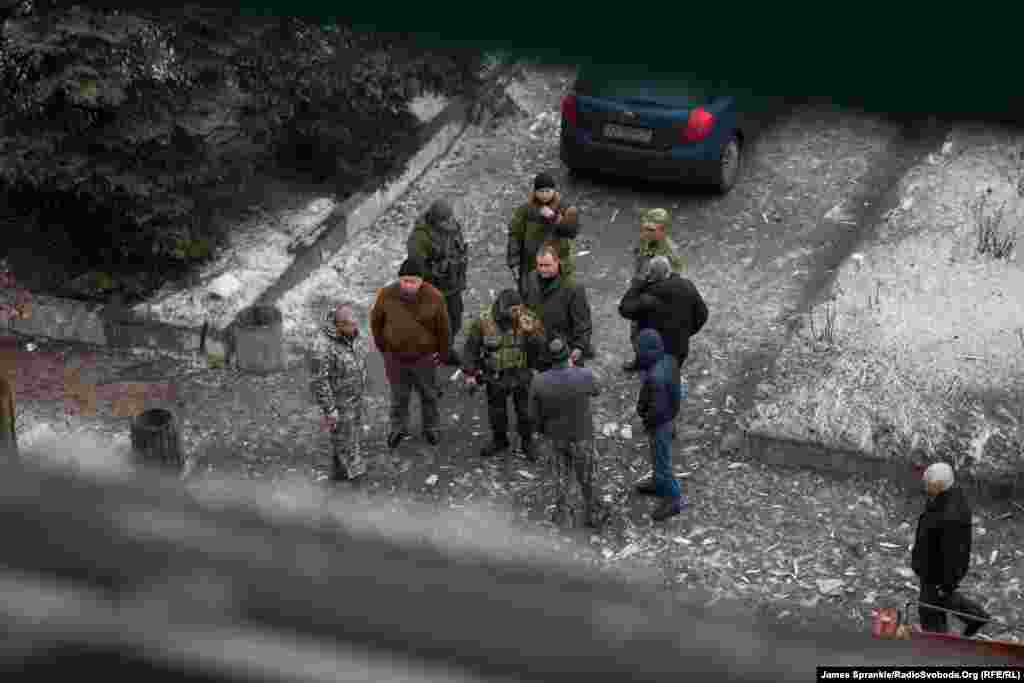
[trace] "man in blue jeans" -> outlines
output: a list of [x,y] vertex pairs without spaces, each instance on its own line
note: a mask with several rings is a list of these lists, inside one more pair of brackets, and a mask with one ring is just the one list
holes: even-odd
[[639,493],[656,495],[663,501],[651,514],[652,520],[659,522],[679,514],[685,504],[678,481],[674,477],[672,465],[672,449],[674,434],[674,422],[680,410],[682,394],[679,364],[675,356],[666,353],[661,335],[652,328],[641,330],[637,340],[638,366],[642,373],[643,382],[638,400],[637,411],[647,432],[652,461],[653,478],[650,482],[636,486]]

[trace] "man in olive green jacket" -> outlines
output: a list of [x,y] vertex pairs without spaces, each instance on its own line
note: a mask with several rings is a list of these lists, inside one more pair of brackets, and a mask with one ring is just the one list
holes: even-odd
[[[671,218],[668,210],[657,208],[646,211],[641,218],[641,227],[640,240],[633,250],[634,258],[634,281],[643,276],[646,267],[650,260],[656,256],[664,256],[668,259],[674,273],[682,275],[685,266],[677,245],[666,235],[666,228]],[[623,371],[634,372],[638,370],[637,351],[638,325],[634,320],[630,326],[630,339],[634,354],[633,360],[623,365]]]
[[556,191],[554,180],[549,174],[541,173],[534,179],[534,189],[527,202],[516,210],[510,222],[508,231],[507,264],[513,273],[520,295],[524,295],[527,276],[535,269],[537,253],[542,246],[549,243],[557,250],[562,269],[561,276],[565,282],[572,283],[575,270],[575,257],[574,240],[579,234],[578,210],[574,207],[563,208],[561,195]]
[[467,286],[468,249],[462,227],[456,218],[451,204],[444,200],[435,200],[416,224],[407,241],[407,257],[423,263],[427,269],[424,280],[439,290],[444,296],[449,318],[449,329],[452,348],[448,350],[453,363],[458,365],[459,359],[454,347],[455,339],[462,327],[464,306],[463,293]]

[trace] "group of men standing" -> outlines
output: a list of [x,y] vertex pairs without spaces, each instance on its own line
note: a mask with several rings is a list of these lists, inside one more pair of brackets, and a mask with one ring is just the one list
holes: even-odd
[[[410,436],[409,405],[413,392],[421,396],[423,437],[431,446],[441,443],[438,366],[459,366],[471,391],[485,387],[491,436],[480,455],[491,458],[512,450],[509,402],[514,405],[520,447],[525,458],[535,462],[544,451],[557,476],[559,513],[575,522],[593,523],[601,511],[594,492],[594,431],[590,400],[599,391],[597,377],[584,363],[593,356],[591,311],[585,288],[576,282],[575,241],[580,231],[579,210],[565,204],[550,174],[537,174],[527,201],[514,212],[508,227],[506,258],[516,286],[499,292],[494,302],[469,322],[462,354],[453,345],[461,328],[469,259],[465,235],[449,202],[436,200],[416,223],[407,241],[407,256],[398,273],[398,281],[380,289],[370,313],[370,331],[383,358],[391,393],[389,448],[395,448]],[[693,284],[681,277],[682,259],[665,232],[671,216],[661,208],[644,214],[631,285],[620,306],[621,314],[632,322],[635,359],[625,369],[643,371],[644,381],[636,407],[650,438],[653,478],[637,486],[638,491],[664,498],[652,517],[662,519],[679,513],[683,500],[671,469],[671,444],[682,395],[680,369],[688,350],[688,339],[706,322],[707,308]],[[366,470],[359,440],[364,416],[361,405],[366,383],[366,352],[349,303],[329,311],[317,343],[314,391],[331,435],[334,480],[358,479]],[[584,500],[573,508],[572,499]]]

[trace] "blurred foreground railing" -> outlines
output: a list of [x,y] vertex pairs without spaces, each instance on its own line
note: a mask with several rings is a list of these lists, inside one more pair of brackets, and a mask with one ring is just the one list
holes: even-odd
[[0,651],[4,680],[41,680],[50,674],[141,673],[148,681],[189,680],[374,681],[564,680],[566,674],[586,674],[589,681],[660,681],[683,674],[707,674],[710,681],[811,681],[816,665],[1002,664],[999,659],[950,659],[928,646],[837,634],[812,639],[752,630],[751,625],[717,618],[705,608],[674,605],[654,585],[636,585],[556,563],[505,555],[492,549],[418,542],[399,529],[394,535],[365,532],[358,507],[348,508],[352,524],[273,517],[248,503],[210,502],[187,491],[180,482],[141,472],[101,476],[9,460],[0,464],[0,623],[6,633]]

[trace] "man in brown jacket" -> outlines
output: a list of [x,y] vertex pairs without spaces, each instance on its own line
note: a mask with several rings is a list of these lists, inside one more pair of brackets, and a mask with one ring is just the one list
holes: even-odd
[[419,392],[422,410],[424,435],[431,445],[439,444],[439,392],[437,368],[441,363],[449,364],[450,337],[449,318],[443,294],[435,287],[424,281],[425,265],[416,259],[407,259],[401,266],[398,281],[381,289],[371,311],[371,329],[375,344],[383,356],[388,380],[391,388],[391,431],[388,438],[388,446],[395,449],[408,434],[409,403],[413,389]]

